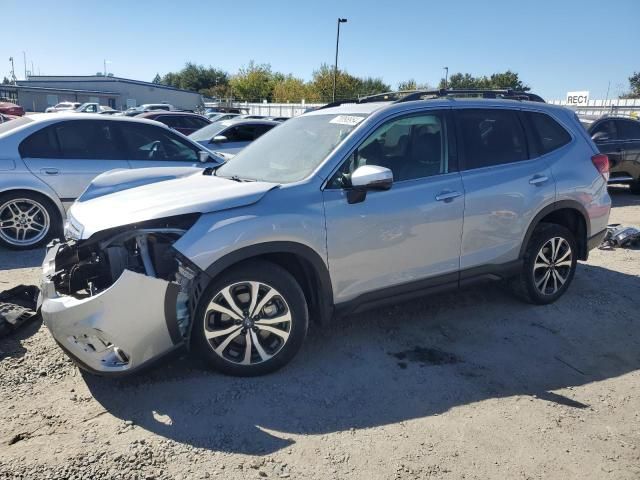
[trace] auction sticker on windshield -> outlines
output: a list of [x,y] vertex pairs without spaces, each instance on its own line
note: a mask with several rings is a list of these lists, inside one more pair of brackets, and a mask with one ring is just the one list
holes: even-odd
[[330,123],[354,126],[361,122],[365,118],[363,117],[348,115],[338,115],[330,121]]

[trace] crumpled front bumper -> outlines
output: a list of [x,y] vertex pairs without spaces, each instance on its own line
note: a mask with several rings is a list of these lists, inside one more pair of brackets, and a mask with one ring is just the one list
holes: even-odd
[[113,284],[98,294],[85,298],[80,298],[57,294],[52,277],[55,272],[55,258],[60,245],[49,248],[43,264],[40,299],[42,318],[54,338],[66,352],[84,368],[95,373],[113,375],[128,374],[180,346],[185,341],[179,331],[176,315],[176,306],[180,287],[174,283],[125,270]]

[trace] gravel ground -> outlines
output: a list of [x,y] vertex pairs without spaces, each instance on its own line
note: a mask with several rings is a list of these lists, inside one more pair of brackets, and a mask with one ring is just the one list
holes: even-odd
[[[640,479],[640,250],[595,251],[587,262],[581,263],[570,291],[559,302],[545,307],[524,306],[497,285],[478,286],[457,294],[440,295],[352,317],[329,329],[314,329],[300,354],[285,369],[266,377],[246,379],[229,378],[206,370],[198,361],[179,353],[150,371],[128,379],[112,380],[82,374],[59,350],[42,325],[29,325],[0,343],[0,478],[94,479],[288,478],[421,479],[429,478],[508,479]],[[42,251],[23,253],[0,251],[0,290],[21,283],[37,283]],[[612,192],[615,207],[610,221],[640,225],[640,198],[618,188]]]

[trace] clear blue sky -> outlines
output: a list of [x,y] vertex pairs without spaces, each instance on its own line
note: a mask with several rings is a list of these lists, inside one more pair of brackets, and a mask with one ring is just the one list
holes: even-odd
[[450,73],[461,71],[477,75],[512,69],[538,93],[547,98],[563,98],[567,90],[591,90],[591,98],[604,98],[610,80],[612,97],[628,87],[628,77],[640,68],[640,0],[539,0],[527,2],[462,0],[456,1],[403,1],[327,0],[308,2],[298,0],[225,2],[178,0],[45,1],[1,0],[0,11],[4,20],[0,45],[0,78],[10,72],[9,56],[15,57],[17,78],[24,77],[23,50],[30,70],[33,60],[35,73],[50,74],[94,74],[103,69],[103,58],[113,61],[107,68],[117,76],[150,81],[158,73],[179,70],[187,60],[233,72],[250,61],[272,64],[272,69],[307,79],[322,62],[333,64],[337,16],[349,18],[341,30],[340,67],[359,76],[380,76],[395,89],[399,81],[412,78],[435,86],[443,74],[442,66],[448,66]]

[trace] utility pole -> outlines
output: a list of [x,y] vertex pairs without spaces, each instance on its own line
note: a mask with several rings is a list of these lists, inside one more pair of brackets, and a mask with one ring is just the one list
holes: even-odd
[[10,61],[12,66],[11,69],[11,74],[12,80],[14,85],[16,85],[16,80],[14,62],[14,58],[10,56],[9,61]]
[[446,67],[443,67],[445,71],[445,81],[444,88],[447,89],[448,87],[448,66],[444,66]]
[[336,97],[336,85],[337,75],[338,55],[339,47],[340,23],[346,23],[348,19],[344,18],[338,18],[337,23],[337,34],[336,45],[335,62],[334,66],[333,85],[333,93],[332,98],[335,103]]
[[23,53],[24,71],[24,79],[27,80],[27,66],[26,55],[25,51],[21,52]]

